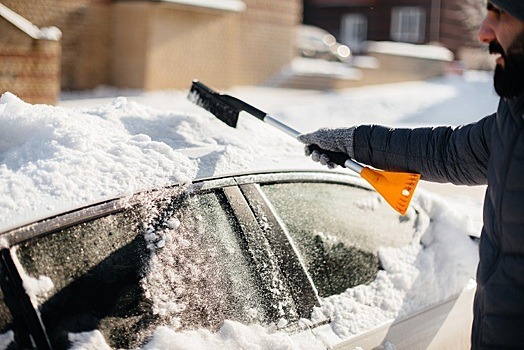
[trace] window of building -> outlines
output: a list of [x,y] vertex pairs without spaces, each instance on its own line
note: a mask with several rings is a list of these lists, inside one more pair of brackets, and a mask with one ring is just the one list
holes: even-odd
[[367,32],[368,22],[366,16],[359,14],[347,14],[342,17],[341,29],[342,27],[341,36],[341,42],[349,46],[352,51],[357,52],[362,51],[364,42],[367,40]]
[[420,7],[395,7],[392,11],[391,34],[392,40],[396,41],[414,43],[420,43],[424,42],[425,36],[425,17],[426,17],[424,9]]

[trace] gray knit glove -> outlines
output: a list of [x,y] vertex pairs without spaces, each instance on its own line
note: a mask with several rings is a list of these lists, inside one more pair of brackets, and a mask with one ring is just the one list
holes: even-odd
[[[335,168],[337,165],[342,165],[347,158],[354,158],[354,141],[353,137],[356,127],[351,127],[349,128],[323,128],[311,133],[302,134],[297,137],[298,140],[306,144],[305,149],[306,156],[311,156],[313,161],[318,162],[331,168]],[[337,154],[331,153],[329,152],[336,152]]]

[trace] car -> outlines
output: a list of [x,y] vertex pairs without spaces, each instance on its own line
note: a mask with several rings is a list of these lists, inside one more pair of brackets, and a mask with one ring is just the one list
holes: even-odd
[[[340,294],[359,301],[378,312],[391,307],[394,297],[386,295],[375,305],[372,299],[380,299],[379,294],[366,299],[363,289],[377,283],[385,268],[381,249],[400,250],[420,245],[421,239],[433,223],[429,214],[415,199],[404,217],[397,213],[374,191],[357,177],[343,172],[315,170],[279,170],[243,173],[205,178],[106,200],[0,233],[0,347],[7,349],[68,349],[78,334],[100,334],[110,348],[137,349],[155,338],[155,331],[165,326],[180,332],[203,329],[216,333],[226,322],[261,325],[274,325],[275,332],[288,335],[295,341],[319,349],[370,349],[393,344],[397,349],[452,348],[468,347],[471,321],[471,304],[474,288],[469,288],[431,304],[390,317],[369,326],[352,336],[342,337],[335,331],[342,313],[330,315],[319,311],[323,304],[335,305]],[[353,303],[355,310],[346,310],[349,318],[358,318],[363,309]]]
[[302,24],[298,26],[297,33],[296,49],[300,57],[323,59],[330,61],[347,62],[351,59],[351,51],[349,47],[338,42],[334,36],[327,31],[321,28],[315,26]]
[[6,123],[1,153],[0,240],[0,349],[255,349],[298,348],[315,350],[369,348],[469,348],[475,266],[478,260],[478,240],[470,238],[468,215],[418,189],[405,215],[398,214],[364,179],[343,168],[329,170],[303,156],[303,145],[271,124],[243,114],[234,128],[180,95],[188,105],[187,113],[180,111],[184,104],[175,102],[176,109],[158,110],[121,97],[100,106],[70,108],[28,104],[7,92],[0,99],[0,117]]

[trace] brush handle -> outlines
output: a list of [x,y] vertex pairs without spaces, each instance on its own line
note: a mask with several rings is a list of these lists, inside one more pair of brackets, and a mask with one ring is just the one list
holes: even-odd
[[362,166],[348,157],[348,155],[342,152],[335,152],[322,149],[317,145],[313,144],[308,146],[311,151],[316,151],[320,153],[320,154],[324,154],[328,157],[330,161],[338,165],[352,170],[359,174],[360,174],[363,168]]
[[343,165],[344,167],[352,170],[358,174],[360,175],[361,174],[363,169],[365,169],[364,167],[355,161],[349,158],[347,158]]
[[[325,150],[321,148],[316,145],[310,145],[310,148],[313,147],[312,150],[317,150],[322,154],[326,154],[335,164],[339,165],[354,171],[359,174],[360,174],[363,169],[361,165],[349,158],[347,154],[340,152],[334,152]],[[263,121],[277,128],[287,134],[295,138],[297,138],[301,133],[272,117],[267,114],[263,119]]]
[[294,129],[268,115],[266,115],[263,119],[264,122],[269,124],[279,129],[285,133],[295,138],[297,138],[301,133]]

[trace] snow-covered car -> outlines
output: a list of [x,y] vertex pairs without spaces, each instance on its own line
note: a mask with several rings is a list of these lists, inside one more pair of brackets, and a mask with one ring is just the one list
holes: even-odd
[[470,290],[415,312],[407,311],[404,317],[392,323],[379,324],[353,338],[341,341],[332,331],[341,315],[321,312],[322,300],[341,294],[356,300],[346,316],[358,320],[352,327],[364,327],[365,318],[358,303],[387,312],[395,308],[386,287],[373,285],[388,282],[383,276],[385,260],[380,260],[380,251],[404,249],[418,243],[430,224],[428,214],[414,204],[406,216],[400,216],[374,192],[358,183],[353,176],[329,172],[295,172],[247,174],[203,180],[115,199],[70,212],[3,233],[0,305],[0,334],[10,334],[16,348],[65,349],[82,334],[100,334],[111,348],[134,349],[161,335],[154,332],[159,327],[171,327],[179,332],[198,329],[217,331],[227,320],[247,324],[275,325],[275,330],[289,334],[299,342],[311,342],[319,349],[335,346],[342,349],[373,348],[387,341],[400,348],[445,348],[449,345],[467,344],[470,321]]
[[[328,171],[304,157],[300,143],[258,120],[243,118],[235,130],[201,110],[190,114],[158,110],[121,98],[97,107],[67,108],[27,104],[7,93],[0,100],[0,119],[4,132],[0,148],[1,172],[0,228],[0,349],[289,349],[427,349],[469,348],[474,283],[470,279],[476,262],[467,259],[478,249],[460,216],[423,190],[418,190],[406,215],[397,214],[365,181],[343,169]],[[280,164],[283,169],[260,170]]]

